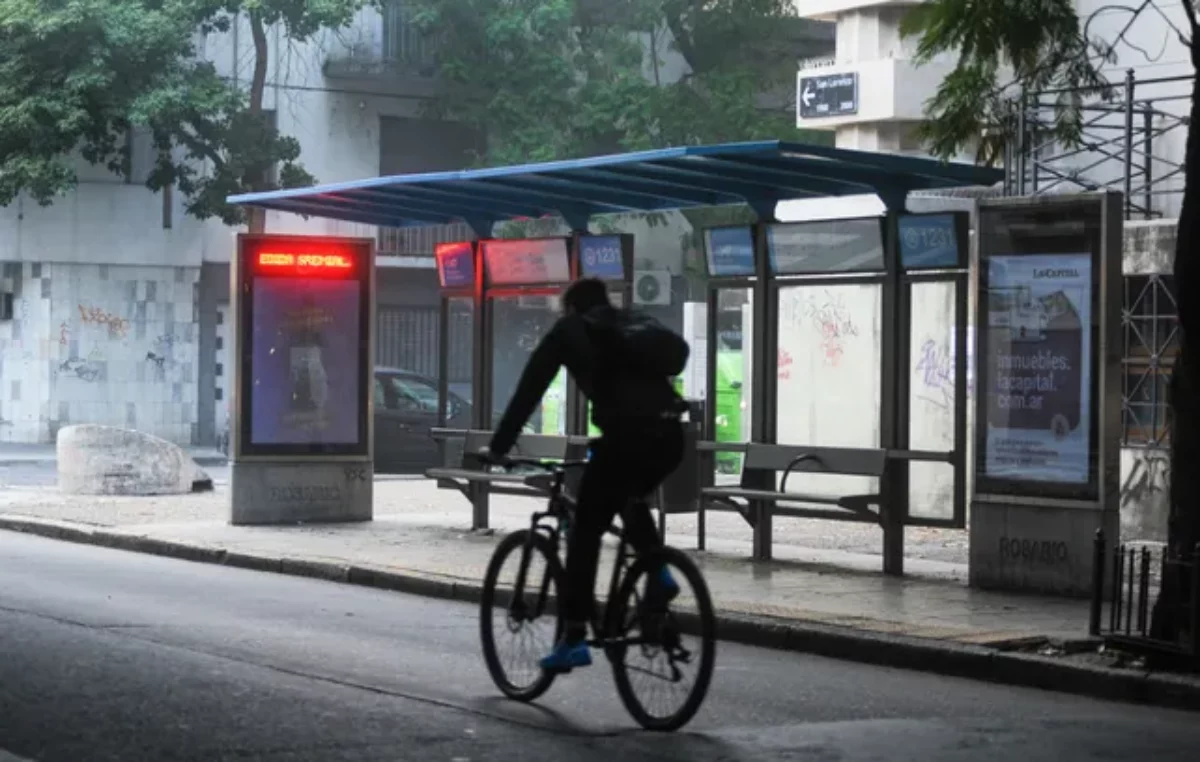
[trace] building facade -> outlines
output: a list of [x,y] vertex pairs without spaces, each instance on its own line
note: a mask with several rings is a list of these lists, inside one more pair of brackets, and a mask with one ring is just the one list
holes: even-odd
[[[1079,93],[1084,106],[1084,146],[1061,146],[1047,135],[1058,93],[1020,93],[1014,105],[1022,115],[1020,134],[1011,141],[1006,162],[1007,180],[1000,194],[1043,195],[1109,188],[1124,192],[1126,225],[1123,267],[1125,273],[1122,486],[1122,535],[1127,540],[1164,540],[1169,483],[1167,389],[1178,345],[1177,299],[1171,274],[1183,179],[1182,167],[1195,72],[1178,31],[1188,26],[1179,2],[1161,0],[1129,6],[1094,0],[1078,0],[1077,7],[1091,38],[1115,42],[1117,60],[1101,67],[1112,88],[1111,94]],[[837,50],[833,57],[801,63],[797,81],[799,127],[832,130],[840,147],[908,153],[922,152],[911,136],[924,106],[954,65],[953,57],[916,68],[911,61],[915,43],[899,38],[900,19],[922,0],[795,0],[799,15],[837,23]],[[1136,19],[1130,8],[1142,6]]]

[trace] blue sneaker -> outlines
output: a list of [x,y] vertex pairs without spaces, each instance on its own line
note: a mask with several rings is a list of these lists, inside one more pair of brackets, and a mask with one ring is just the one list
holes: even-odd
[[664,565],[660,571],[659,578],[660,590],[668,603],[674,600],[680,594],[680,587],[668,568]]
[[664,565],[658,574],[648,579],[645,604],[650,611],[665,612],[668,605],[680,594],[680,587],[668,568]]
[[544,671],[556,673],[566,673],[578,667],[587,667],[593,663],[589,646],[584,642],[572,644],[564,640],[557,644],[549,655],[540,660],[539,664]]

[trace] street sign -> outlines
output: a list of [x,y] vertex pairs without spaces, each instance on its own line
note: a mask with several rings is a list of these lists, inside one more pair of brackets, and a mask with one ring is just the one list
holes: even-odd
[[798,110],[801,119],[814,119],[857,114],[858,108],[858,80],[857,73],[845,73],[815,76],[802,76],[798,78],[797,93]]

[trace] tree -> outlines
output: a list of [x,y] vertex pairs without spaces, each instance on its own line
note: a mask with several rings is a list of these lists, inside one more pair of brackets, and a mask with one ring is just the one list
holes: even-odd
[[[447,86],[430,107],[435,116],[461,121],[486,134],[486,153],[477,157],[479,164],[521,163],[674,145],[774,137],[794,137],[794,84],[797,41],[813,36],[813,26],[796,18],[789,0],[405,0],[421,30],[436,44],[438,71]],[[691,71],[671,81],[663,71],[663,54],[670,46],[682,56]]]
[[[1103,10],[1127,12],[1129,18],[1115,40],[1099,40],[1089,34],[1091,19],[1080,19],[1073,0],[931,0],[906,16],[903,33],[919,37],[917,62],[926,62],[944,54],[958,54],[957,66],[929,102],[920,135],[936,156],[946,158],[977,144],[981,161],[995,163],[999,157],[998,146],[1013,132],[1012,105],[1015,92],[1063,88],[1072,92],[1058,99],[1052,136],[1070,148],[1080,145],[1082,91],[1089,89],[1106,95],[1110,89],[1097,65],[1113,61],[1134,24],[1145,15],[1162,16],[1165,6],[1182,7],[1186,22],[1179,34],[1200,74],[1200,39],[1196,0],[1133,0],[1125,5],[1106,5]],[[1200,539],[1200,446],[1200,317],[1189,296],[1200,293],[1200,272],[1196,260],[1200,239],[1200,97],[1194,86],[1184,164],[1185,188],[1178,228],[1174,267],[1181,336],[1170,392],[1171,458],[1171,507],[1168,530],[1168,552],[1182,556],[1191,555]],[[1166,640],[1178,640],[1190,624],[1176,615],[1188,597],[1189,580],[1168,574],[1154,612],[1153,635]]]
[[[226,196],[239,192],[309,185],[315,181],[299,164],[299,142],[279,133],[263,117],[263,100],[269,56],[267,29],[280,23],[290,41],[305,42],[323,28],[344,26],[368,0],[6,0],[0,5],[0,205],[6,205],[22,192],[45,206],[78,183],[69,158],[77,148],[86,160],[124,174],[130,158],[125,137],[135,127],[149,131],[159,158],[146,184],[156,192],[173,183],[185,195],[187,212],[201,219],[216,217],[231,225],[246,221],[244,210],[225,204]],[[248,92],[221,78],[211,63],[197,59],[195,32],[227,32],[238,13],[248,18],[255,49],[255,62]],[[258,213],[250,220],[252,229],[261,230],[262,218]],[[277,166],[278,179],[268,179]]]

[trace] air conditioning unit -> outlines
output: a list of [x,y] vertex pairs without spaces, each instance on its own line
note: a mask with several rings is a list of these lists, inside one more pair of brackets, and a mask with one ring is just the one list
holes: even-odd
[[659,306],[669,306],[671,302],[671,275],[669,270],[636,270],[634,274],[633,289],[634,303],[638,305]]

